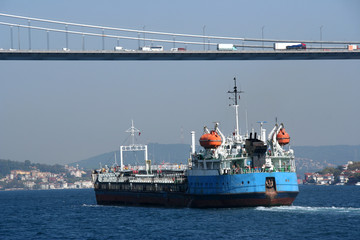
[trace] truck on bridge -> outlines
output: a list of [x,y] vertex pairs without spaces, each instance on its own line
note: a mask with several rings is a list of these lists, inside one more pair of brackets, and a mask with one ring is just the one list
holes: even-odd
[[306,44],[302,43],[274,43],[274,49],[277,50],[284,50],[301,49],[306,49]]
[[217,46],[217,50],[220,51],[233,51],[238,49],[233,45],[235,44],[218,44]]
[[141,49],[139,50],[146,51],[162,51],[164,50],[163,46],[144,46],[139,48]]

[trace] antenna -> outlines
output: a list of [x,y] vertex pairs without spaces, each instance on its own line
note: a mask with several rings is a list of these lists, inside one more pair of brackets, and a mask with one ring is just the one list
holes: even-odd
[[115,163],[115,165],[118,166],[117,161],[116,154],[116,150],[114,153]]
[[183,126],[181,126],[180,133],[180,139],[182,145],[184,142],[184,133]]
[[136,132],[140,133],[140,129],[139,131],[138,129],[134,127],[134,123],[132,119],[132,126],[127,130],[124,132],[129,132],[131,135],[131,145],[135,145],[135,134]]
[[248,122],[248,115],[247,108],[245,108],[245,113],[246,117],[245,115],[246,119],[246,137],[250,136],[249,135]]
[[266,121],[258,121],[256,122],[260,124],[260,128],[262,128],[263,124],[268,122]]

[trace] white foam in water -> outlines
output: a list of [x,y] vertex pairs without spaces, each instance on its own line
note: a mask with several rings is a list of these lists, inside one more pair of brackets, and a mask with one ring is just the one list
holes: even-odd
[[108,205],[104,205],[90,204],[82,204],[82,207],[87,207],[102,208],[107,208],[105,207],[110,208],[127,208],[124,206]]
[[81,205],[84,207],[99,207],[99,205],[83,204]]
[[261,211],[282,212],[288,212],[307,213],[351,213],[360,214],[360,208],[342,207],[319,207],[299,206],[281,206],[279,207],[258,207],[255,209]]

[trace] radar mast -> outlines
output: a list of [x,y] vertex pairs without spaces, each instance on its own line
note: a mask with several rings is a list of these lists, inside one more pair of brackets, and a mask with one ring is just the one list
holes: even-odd
[[234,100],[234,104],[233,105],[235,108],[235,139],[238,140],[239,140],[240,137],[239,132],[239,124],[238,109],[239,105],[238,104],[238,95],[240,100],[240,93],[244,93],[242,91],[238,91],[237,89],[236,82],[236,77],[234,77],[234,86],[233,91],[228,91],[229,94],[233,94],[233,97],[229,97],[229,99],[233,99]]

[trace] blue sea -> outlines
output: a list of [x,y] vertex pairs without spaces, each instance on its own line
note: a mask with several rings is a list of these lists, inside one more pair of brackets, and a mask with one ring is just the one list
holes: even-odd
[[144,239],[268,239],[360,239],[360,186],[300,186],[300,193],[292,206],[267,208],[263,207],[237,209],[233,208],[223,209],[178,209],[150,207],[98,206],[95,200],[95,195],[92,189],[65,190],[21,191],[0,191],[0,207],[1,211],[0,232],[0,239]]

